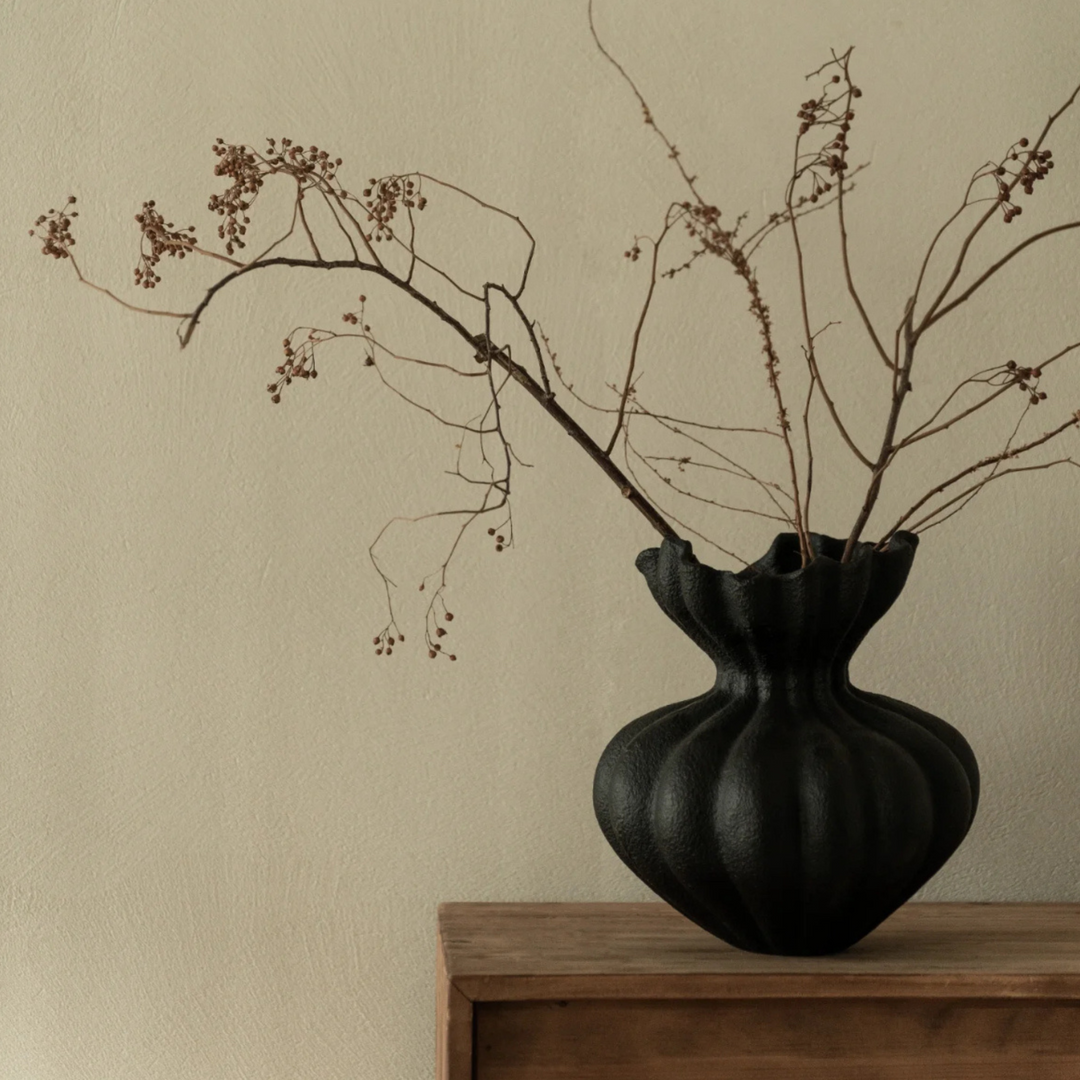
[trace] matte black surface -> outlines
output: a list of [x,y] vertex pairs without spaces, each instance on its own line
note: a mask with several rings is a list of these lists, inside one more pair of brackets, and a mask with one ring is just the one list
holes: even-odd
[[906,580],[919,538],[899,531],[884,552],[860,543],[850,563],[840,564],[843,541],[812,534],[815,559],[801,569],[796,535],[782,533],[754,567],[735,573],[700,565],[687,541],[671,540],[642,552],[636,561],[661,609],[717,664],[717,682],[706,694],[653,711],[627,725],[610,742],[598,763],[594,783],[594,812],[607,839],[629,868],[664,900],[708,931],[741,949],[787,955],[836,953],[857,942],[913,895],[952,856],[971,826],[978,800],[979,774],[974,755],[962,735],[944,721],[903,702],[857,689],[848,681],[848,662],[864,636],[895,601]]

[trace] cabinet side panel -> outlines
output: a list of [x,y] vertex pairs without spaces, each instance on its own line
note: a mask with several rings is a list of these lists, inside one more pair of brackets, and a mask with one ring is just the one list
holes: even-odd
[[474,1080],[473,1002],[451,983],[446,969],[442,936],[437,939],[436,962],[436,1080]]

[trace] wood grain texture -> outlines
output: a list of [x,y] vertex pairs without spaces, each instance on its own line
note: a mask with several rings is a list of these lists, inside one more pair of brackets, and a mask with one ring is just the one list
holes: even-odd
[[800,1080],[945,1080],[1025,1080],[1080,1077],[1080,1001],[1039,1007],[1030,1001],[961,1003],[930,999],[876,1001],[774,999],[751,1002],[678,1000],[530,1002],[488,1003],[477,1008],[477,1080],[702,1080],[713,1077]]
[[863,941],[840,957],[788,958],[742,953],[708,935],[665,904],[444,904],[439,909],[439,1079],[455,1080],[772,1080],[1080,1080],[1080,904],[911,904]]
[[862,942],[839,956],[815,958],[776,957],[741,952],[712,937],[663,903],[634,904],[443,904],[438,913],[450,981],[473,1000],[621,997],[692,998],[900,996],[1080,998],[1080,904],[908,904]]

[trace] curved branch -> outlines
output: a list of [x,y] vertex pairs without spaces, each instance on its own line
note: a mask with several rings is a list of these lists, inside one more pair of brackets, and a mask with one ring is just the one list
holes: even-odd
[[484,347],[491,361],[499,366],[518,382],[586,453],[619,488],[621,493],[663,537],[677,537],[675,530],[626,475],[602,450],[592,438],[523,367],[512,360],[505,350],[489,349],[485,335],[471,333],[464,324],[444,309],[441,305],[383,266],[356,260],[311,260],[280,256],[239,268],[213,285],[189,317],[188,325],[181,339],[181,348],[188,343],[200,319],[216,295],[227,285],[241,277],[257,270],[278,266],[325,270],[359,270],[382,278],[406,294],[449,326],[475,350]]
[[919,332],[920,334],[960,304],[965,301],[993,275],[1024,249],[1047,236],[1063,231],[1080,227],[1080,220],[1048,228],[1033,235],[1022,242],[993,264],[962,293],[936,312],[932,317],[924,320]]
[[[944,285],[920,322],[913,332],[916,340],[932,321],[961,272],[965,259],[973,241],[984,226],[997,211],[999,205],[995,199],[992,206],[978,220],[962,243],[955,263]],[[1051,114],[1031,149],[1032,154],[1038,151],[1054,123],[1074,102],[1080,92],[1079,84],[1065,102],[1055,113]],[[1010,194],[1020,182],[1019,173],[1004,189]]]

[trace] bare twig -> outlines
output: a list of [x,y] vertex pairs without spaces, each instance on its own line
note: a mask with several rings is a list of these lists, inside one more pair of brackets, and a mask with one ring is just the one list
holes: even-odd
[[[925,313],[914,333],[916,339],[928,328],[938,310],[944,302],[960,274],[969,250],[977,235],[996,212],[998,207],[996,201],[978,220],[963,241],[952,269],[940,291]],[[1064,112],[1071,107],[1080,91],[1079,84],[1060,108],[1050,116],[1031,150],[1032,157],[1038,152],[1051,128]],[[1018,173],[1010,182],[1001,184],[1006,197],[1020,184],[1022,173]]]
[[[678,220],[681,215],[672,216],[672,209],[668,210],[663,228],[658,239],[649,241],[652,245],[649,280],[645,298],[634,330],[629,359],[618,407],[618,412],[615,427],[603,453],[610,456],[623,427],[627,404],[631,392],[641,335],[651,304],[657,281],[657,264],[660,247],[669,231],[674,220]],[[635,239],[635,251],[638,243]]]
[[642,455],[632,443],[629,448],[631,454],[644,465],[662,482],[676,492],[692,500],[723,510],[763,517],[786,525],[790,522],[787,517],[748,507],[721,502],[698,494],[679,485],[653,465],[653,460],[665,460],[652,455]]
[[919,330],[920,334],[932,326],[948,313],[964,302],[991,277],[1023,250],[1051,235],[1080,227],[1080,220],[1048,228],[1027,238],[994,263],[963,292],[947,304],[939,308],[933,316],[924,319]]
[[953,515],[947,514],[938,518],[942,511],[960,501],[965,505],[990,482],[1010,474],[1043,470],[1061,464],[1079,464],[1071,458],[1063,458],[1030,466],[1021,466],[1000,470],[989,475],[938,507],[922,518],[910,525],[909,531],[919,533],[942,523]]
[[[1054,429],[1019,447],[1007,449],[997,454],[984,458],[962,470],[934,487],[913,504],[896,522],[888,531],[879,543],[883,544],[932,498],[972,474],[1003,460],[1017,457],[1049,441],[1065,431],[1080,424],[1080,411]],[[1004,472],[995,475],[1003,475]]]

